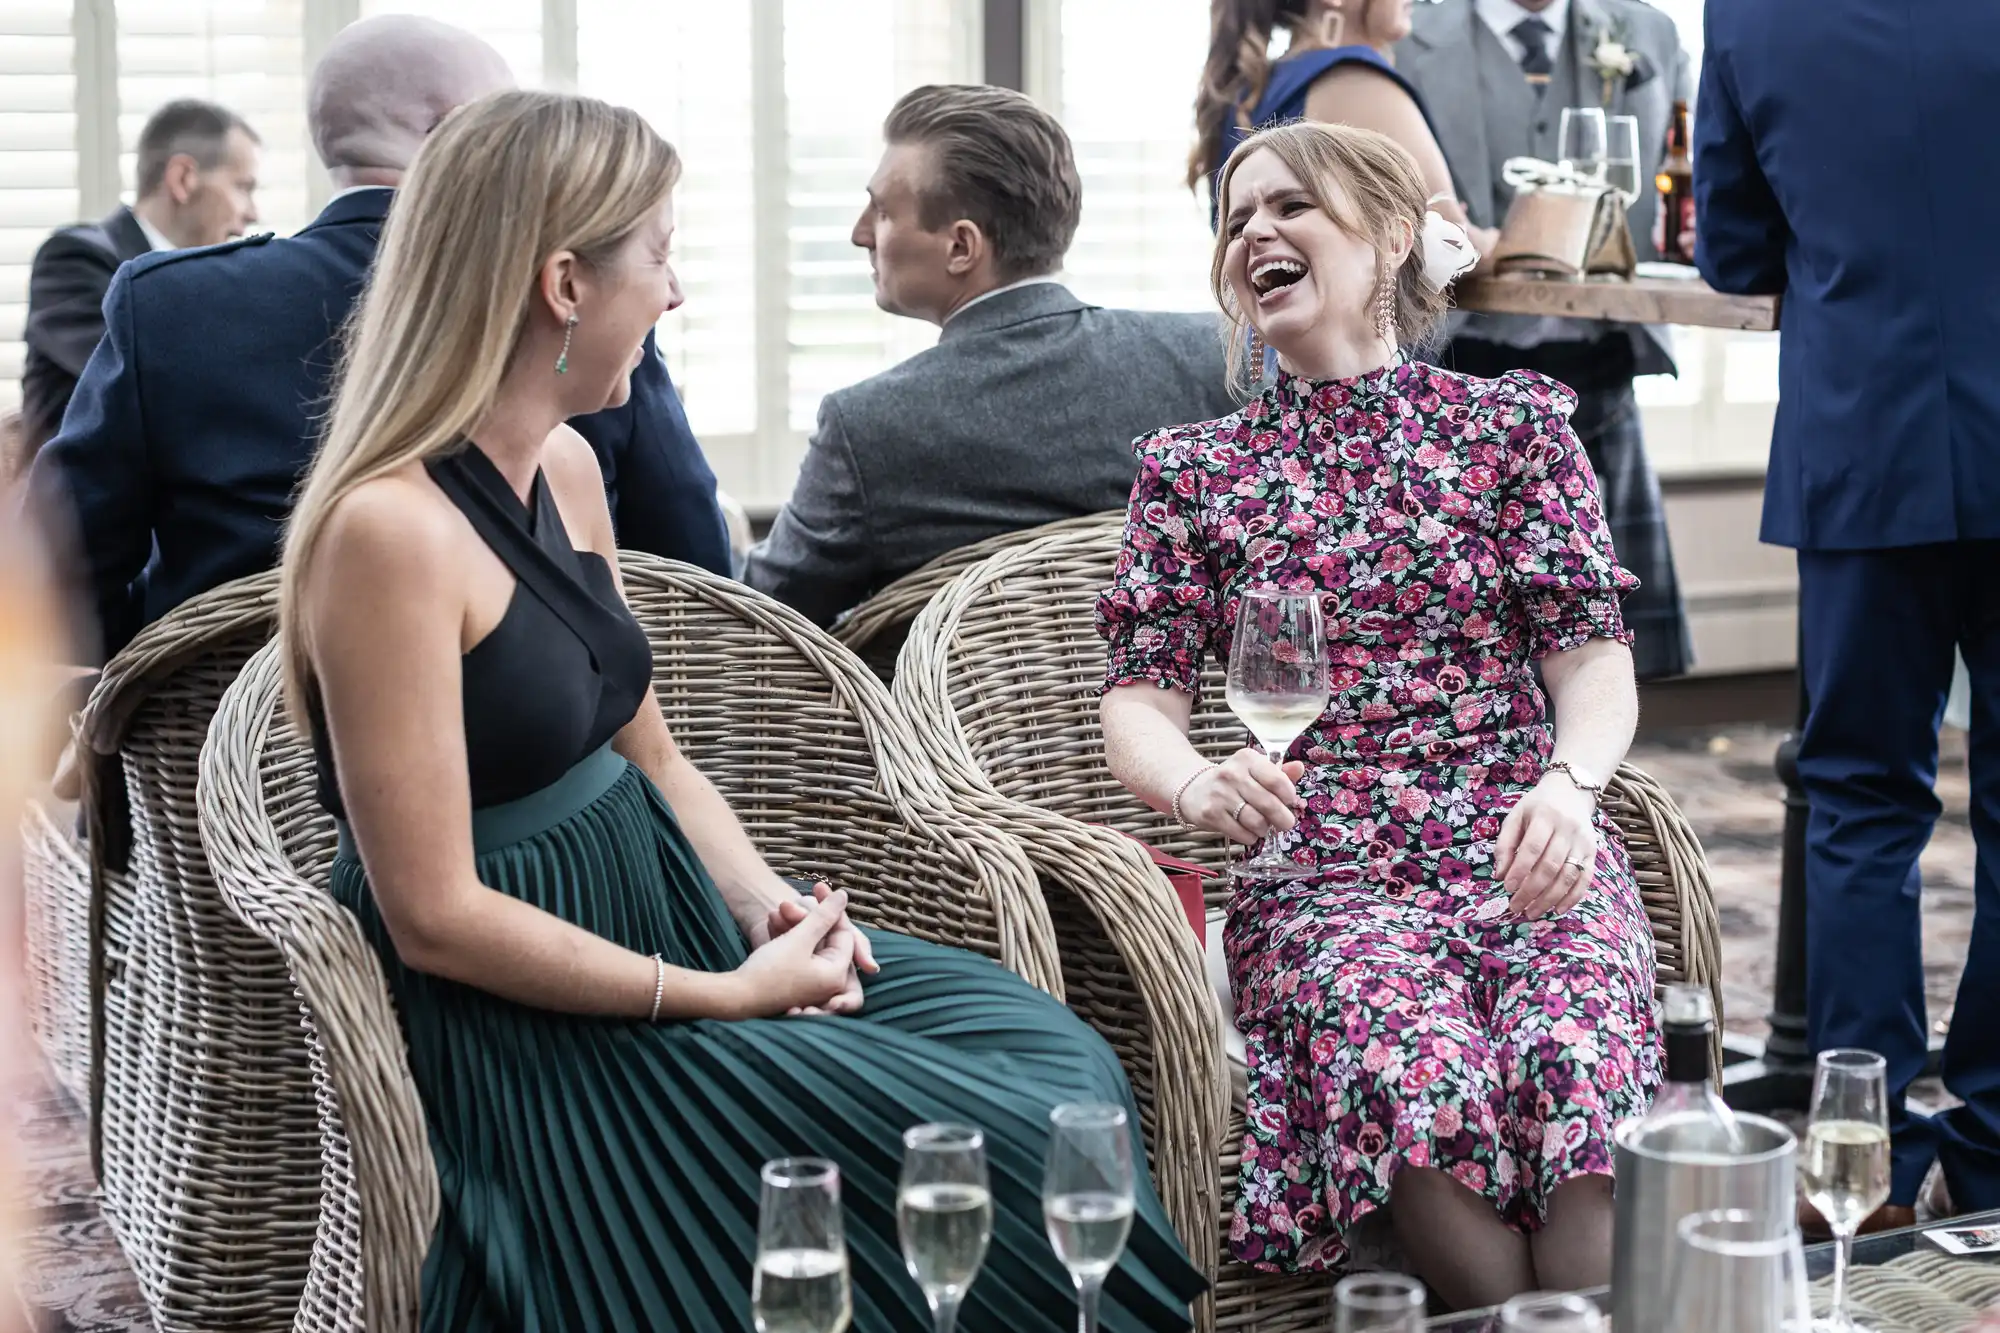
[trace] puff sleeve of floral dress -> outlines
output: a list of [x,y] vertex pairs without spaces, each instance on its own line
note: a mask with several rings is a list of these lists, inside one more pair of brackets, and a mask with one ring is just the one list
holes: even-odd
[[1143,438],[1123,550],[1096,612],[1108,645],[1107,688],[1144,680],[1193,691],[1205,654],[1226,658],[1236,597],[1244,587],[1274,584],[1322,591],[1329,639],[1330,704],[1289,755],[1305,762],[1300,823],[1279,844],[1313,878],[1238,886],[1223,937],[1247,1053],[1249,1092],[1232,1253],[1267,1270],[1324,1271],[1344,1266],[1351,1227],[1386,1203],[1396,1171],[1412,1165],[1445,1170],[1524,1231],[1541,1225],[1551,1192],[1576,1175],[1610,1173],[1612,1125],[1643,1110],[1658,1072],[1651,999],[1656,966],[1650,930],[1624,849],[1606,817],[1589,893],[1562,916],[1518,922],[1493,871],[1494,844],[1507,811],[1539,780],[1554,743],[1534,661],[1600,637],[1629,643],[1618,599],[1637,582],[1616,563],[1589,463],[1567,420],[1575,399],[1562,385],[1530,373],[1480,380],[1417,362],[1348,379],[1316,381],[1284,374],[1233,416]]

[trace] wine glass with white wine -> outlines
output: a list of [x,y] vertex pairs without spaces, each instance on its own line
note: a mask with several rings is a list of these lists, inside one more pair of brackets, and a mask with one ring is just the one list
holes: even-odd
[[1423,1283],[1414,1276],[1398,1273],[1373,1271],[1351,1274],[1334,1285],[1334,1333],[1421,1333],[1425,1321],[1427,1294]]
[[[1273,764],[1281,764],[1293,743],[1325,712],[1329,701],[1326,640],[1320,593],[1256,587],[1240,594],[1227,674],[1226,703],[1253,734]],[[1302,878],[1315,872],[1288,860],[1278,851],[1275,834],[1266,839],[1263,851],[1231,868],[1235,877],[1270,881]]]
[[1047,1232],[1055,1253],[1070,1273],[1078,1291],[1079,1333],[1097,1333],[1099,1296],[1106,1277],[1124,1251],[1133,1220],[1135,1180],[1128,1118],[1121,1106],[1075,1102],[1057,1107],[1051,1114],[1052,1131],[1045,1173],[1043,1200]]
[[1891,1186],[1891,1146],[1887,1115],[1886,1062],[1882,1056],[1863,1049],[1830,1049],[1818,1054],[1810,1119],[1798,1166],[1799,1185],[1806,1199],[1823,1217],[1837,1240],[1830,1314],[1812,1325],[1818,1333],[1862,1333],[1846,1310],[1846,1285],[1853,1241],[1862,1222],[1887,1200]]
[[762,1191],[757,1257],[752,1289],[752,1309],[758,1333],[845,1333],[852,1316],[849,1265],[841,1213],[839,1169],[831,1162],[814,1158],[784,1158],[766,1163],[761,1171]]
[[907,1266],[929,1303],[937,1333],[952,1333],[960,1306],[983,1263],[992,1232],[992,1205],[982,1131],[963,1125],[926,1124],[904,1133],[904,1158],[898,1197],[899,1234]]

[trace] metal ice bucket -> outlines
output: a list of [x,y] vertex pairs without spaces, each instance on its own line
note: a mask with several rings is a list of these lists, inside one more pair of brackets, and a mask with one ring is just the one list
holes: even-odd
[[1677,1222],[1692,1213],[1731,1208],[1744,1209],[1770,1219],[1773,1236],[1796,1226],[1796,1137],[1785,1126],[1762,1116],[1739,1114],[1736,1119],[1744,1143],[1740,1154],[1688,1153],[1642,1141],[1643,1121],[1628,1122],[1616,1132],[1612,1299],[1616,1333],[1663,1333],[1669,1311]]

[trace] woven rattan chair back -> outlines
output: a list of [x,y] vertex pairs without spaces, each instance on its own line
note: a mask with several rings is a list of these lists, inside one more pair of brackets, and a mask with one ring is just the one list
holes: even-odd
[[1050,928],[1025,859],[1013,844],[950,816],[948,800],[880,681],[850,651],[790,609],[744,586],[686,565],[627,551],[620,556],[627,597],[653,648],[656,694],[678,746],[728,801],[768,862],[790,877],[825,877],[850,890],[857,916],[874,924],[992,956],[1039,986],[1061,993]]
[[[352,916],[325,891],[336,842],[333,821],[317,803],[315,757],[283,711],[280,662],[274,644],[256,654],[223,698],[200,759],[200,826],[221,898],[237,924],[280,961],[293,989],[285,996],[286,1082],[273,1093],[286,1099],[288,1111],[237,1144],[240,1156],[270,1160],[286,1222],[284,1267],[299,1274],[293,1314],[277,1325],[301,1333],[413,1333],[417,1326],[420,1274],[437,1213],[437,1185],[407,1054],[378,960]],[[301,1139],[294,1124],[302,1108],[312,1133]],[[289,1074],[304,1069],[303,1086]]]
[[892,678],[896,660],[913,621],[930,599],[967,569],[998,552],[1049,535],[1077,528],[1090,528],[1104,521],[1108,515],[1087,515],[1022,530],[999,534],[945,553],[887,585],[843,615],[832,628],[833,635],[862,658],[885,681]]
[[91,1032],[89,923],[91,887],[91,859],[70,818],[60,807],[29,802],[20,829],[28,1014],[31,1030],[58,1084],[81,1106],[88,1106],[90,1094]]
[[93,1128],[106,1214],[162,1330],[288,1324],[299,1295],[318,1185],[318,1154],[309,1073],[296,1048],[297,1005],[280,956],[236,921],[219,897],[199,833],[195,788],[201,746],[222,694],[275,625],[277,575],[268,572],[213,589],[147,627],[107,665],[77,722],[79,745],[94,757],[86,770],[85,801],[93,884],[88,926],[93,1034]]

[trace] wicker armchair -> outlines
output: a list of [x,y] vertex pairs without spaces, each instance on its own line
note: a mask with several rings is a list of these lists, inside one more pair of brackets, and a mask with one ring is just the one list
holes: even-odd
[[1003,533],[945,553],[891,583],[842,615],[833,627],[833,636],[857,654],[886,682],[892,677],[897,656],[910,625],[926,603],[961,573],[995,553],[1049,534],[1100,523],[1105,515],[1091,515],[1059,521],[1031,529]]
[[238,1149],[248,1155],[281,1148],[293,1158],[288,1176],[311,1170],[313,1190],[297,1199],[306,1226],[290,1232],[285,1264],[300,1271],[295,1317],[257,1325],[306,1333],[353,1333],[362,1329],[404,1333],[417,1327],[420,1270],[436,1220],[438,1193],[421,1107],[409,1073],[405,1047],[379,962],[352,916],[325,891],[335,844],[333,820],[316,803],[314,756],[283,710],[281,666],[274,643],[254,656],[222,700],[200,758],[200,826],[221,898],[235,919],[234,930],[250,933],[278,960],[287,977],[288,1067],[308,1071],[302,1106],[312,1119],[314,1140],[301,1160],[295,1145],[244,1141]]
[[[1224,1104],[1217,1032],[1222,1019],[1187,923],[1163,878],[1129,841],[1094,825],[1108,826],[1220,871],[1222,840],[1176,827],[1121,788],[1106,768],[1096,700],[1105,653],[1093,623],[1093,599],[1110,580],[1122,525],[1108,521],[1056,533],[990,557],[932,600],[912,628],[895,677],[894,692],[961,806],[1014,833],[1037,862],[1057,925],[1071,1003],[1108,1030],[1151,1035],[1150,1044],[1118,1046],[1149,1095],[1161,1134],[1152,1151],[1162,1190],[1193,1254],[1213,1266],[1232,1211],[1243,1108]],[[1701,847],[1669,799],[1651,779],[1627,765],[1610,784],[1609,809],[1625,837],[1657,941],[1661,979],[1708,983],[1719,1007],[1719,929]],[[1218,1266],[1208,1327],[1286,1330],[1323,1327],[1325,1283],[1261,1275],[1231,1263]],[[1223,708],[1220,683],[1211,667],[1192,727],[1197,748],[1218,759],[1242,744],[1243,730]],[[1211,907],[1227,898],[1226,881],[1210,879]]]
[[89,1023],[92,1132],[106,1214],[161,1329],[286,1325],[296,1305],[318,1192],[317,1143],[308,1070],[291,1058],[298,1011],[281,957],[236,922],[218,896],[198,831],[195,792],[199,751],[222,693],[275,625],[277,575],[267,572],[210,590],[143,630],[106,666],[78,719],[92,887],[84,911],[88,987],[74,1001]]
[[[783,874],[837,877],[862,920],[993,956],[1038,986],[1059,988],[1052,934],[1024,854],[1011,841],[954,813],[883,687],[859,661],[795,613],[745,588],[690,567],[628,552],[621,557],[627,593],[654,649],[655,689],[680,746],[725,795],[764,854]],[[255,657],[223,701],[201,759],[201,826],[223,897],[245,925],[282,956],[304,1005],[305,1022],[290,1029],[297,1063],[310,1066],[318,1140],[314,1160],[324,1179],[296,1330],[414,1330],[419,1276],[437,1207],[436,1185],[404,1048],[378,963],[351,918],[324,893],[333,827],[313,799],[311,757],[281,714],[275,649]]]

